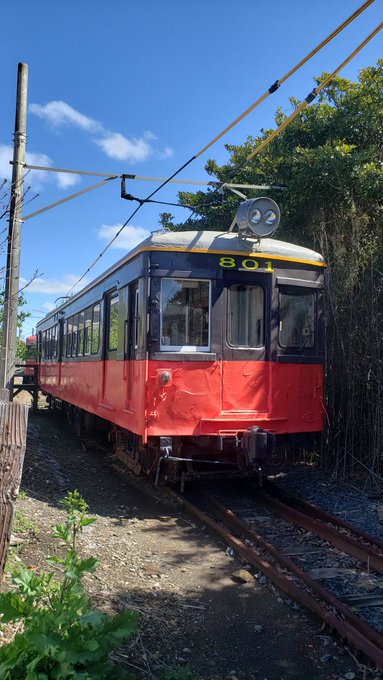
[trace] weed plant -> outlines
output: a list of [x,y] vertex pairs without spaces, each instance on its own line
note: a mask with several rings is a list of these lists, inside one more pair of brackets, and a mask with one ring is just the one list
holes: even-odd
[[37,573],[27,569],[24,565],[16,567],[12,574],[13,590],[0,594],[0,624],[22,622],[24,631],[16,634],[12,642],[0,647],[0,680],[81,680],[134,679],[131,674],[113,665],[109,660],[109,654],[126,639],[134,634],[137,628],[137,614],[128,610],[112,617],[92,607],[83,585],[82,580],[85,574],[94,572],[99,562],[93,557],[82,559],[79,554],[77,544],[78,537],[82,530],[97,520],[87,515],[88,506],[79,493],[75,491],[69,493],[62,502],[67,514],[65,523],[54,526],[54,537],[65,544],[65,553],[63,557],[56,554],[46,559],[52,571]]

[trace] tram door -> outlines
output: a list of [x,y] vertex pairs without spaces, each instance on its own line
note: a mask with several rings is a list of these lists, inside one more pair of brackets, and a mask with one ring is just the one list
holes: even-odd
[[124,356],[124,378],[126,382],[126,387],[125,408],[133,413],[137,410],[141,395],[141,389],[143,385],[144,378],[141,374],[143,362],[139,360],[143,358],[143,312],[142,308],[143,300],[143,279],[138,279],[130,284],[128,288],[127,303],[126,307],[127,313],[127,317],[125,321]]
[[104,311],[104,316],[105,322],[104,327],[105,331],[104,335],[103,364],[103,379],[102,402],[111,408],[115,408],[116,398],[116,390],[118,383],[118,361],[117,361],[119,329],[119,293],[116,289],[106,294],[104,302],[105,306]]
[[270,344],[270,312],[271,278],[264,274],[236,273],[227,272],[225,278],[225,302],[226,312],[223,316],[224,322],[223,332],[225,340],[223,346],[222,399],[222,411],[227,412],[268,412],[271,383]]
[[57,347],[58,375],[57,379],[58,381],[58,387],[62,390],[61,382],[62,380],[62,366],[64,347],[64,323],[65,323],[62,317],[59,321],[57,330],[58,334],[57,343],[58,343]]

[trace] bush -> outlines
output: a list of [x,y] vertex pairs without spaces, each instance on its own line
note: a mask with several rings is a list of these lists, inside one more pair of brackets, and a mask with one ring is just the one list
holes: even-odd
[[97,521],[87,515],[88,506],[76,490],[69,493],[62,503],[67,513],[66,522],[54,526],[54,537],[66,545],[65,557],[53,556],[46,560],[55,569],[49,572],[35,573],[22,566],[13,571],[12,580],[16,588],[8,593],[0,593],[0,606],[1,624],[22,620],[24,628],[23,632],[16,635],[12,642],[0,648],[0,679],[6,680],[101,680],[123,678],[127,680],[134,676],[110,664],[109,654],[137,630],[137,613],[128,611],[112,617],[91,606],[82,581],[84,574],[94,572],[99,563],[93,556],[81,560],[77,548],[77,539],[83,528]]

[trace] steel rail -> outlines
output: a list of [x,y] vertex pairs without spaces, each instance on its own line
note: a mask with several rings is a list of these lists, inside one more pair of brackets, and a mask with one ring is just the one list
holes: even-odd
[[[183,505],[187,511],[200,521],[210,527],[224,542],[235,550],[246,562],[259,569],[282,591],[314,613],[321,619],[333,630],[337,631],[341,638],[345,640],[353,647],[363,654],[375,664],[378,669],[383,670],[383,636],[369,627],[366,633],[362,632],[363,622],[358,622],[358,628],[349,621],[341,619],[305,590],[301,589],[296,583],[283,574],[265,558],[260,555],[243,541],[205,513],[180,494],[174,494]],[[252,536],[251,540],[255,541],[252,530],[248,529]],[[243,537],[245,530],[242,526],[240,532]],[[339,603],[340,608],[345,610],[346,606]],[[289,559],[283,556],[284,561]]]
[[207,496],[203,495],[203,499],[216,515],[228,526],[234,531],[266,551],[281,565],[293,573],[324,601],[339,612],[345,619],[379,647],[383,649],[383,635],[373,628],[356,614],[345,604],[324,588],[319,582],[315,580],[292,560],[266,539],[248,526],[246,522],[212,496]]
[[293,505],[297,509],[301,511],[305,514],[315,519],[319,519],[345,529],[355,536],[356,538],[363,539],[378,551],[383,551],[383,541],[375,537],[370,535],[365,531],[338,517],[299,497],[297,497],[282,489],[272,482],[267,480],[264,487],[267,491],[270,489],[272,493],[277,495],[279,499]]
[[276,499],[259,489],[256,491],[257,497],[261,498],[263,502],[271,507],[279,513],[281,517],[306,530],[314,533],[349,555],[366,564],[368,568],[372,568],[383,575],[383,555],[378,553],[374,550],[353,538],[342,533],[324,523],[290,507],[281,501]]

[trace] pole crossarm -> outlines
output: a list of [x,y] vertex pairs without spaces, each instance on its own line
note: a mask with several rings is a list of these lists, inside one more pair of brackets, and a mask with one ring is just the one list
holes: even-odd
[[[57,168],[45,166],[38,166],[25,163],[23,167],[29,170],[35,170],[62,173],[67,173],[88,176],[95,176],[104,177],[108,179],[124,178],[129,180],[161,182],[165,181],[167,177],[158,177],[142,176],[134,174],[89,171],[63,168]],[[203,186],[210,186],[214,187],[222,184],[217,180],[202,181],[187,179],[171,179],[169,183],[190,185]],[[286,187],[278,186],[247,184],[224,183],[226,187],[233,188],[262,189],[283,189]],[[88,189],[95,188],[102,185],[102,182]],[[10,161],[11,165],[14,162]],[[30,214],[28,218],[32,216]]]
[[42,213],[76,198],[97,188],[106,185],[109,181],[117,179],[117,176],[109,176],[104,180],[73,194],[70,195],[36,211],[25,216],[24,216],[23,220],[24,222]]

